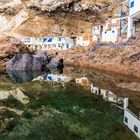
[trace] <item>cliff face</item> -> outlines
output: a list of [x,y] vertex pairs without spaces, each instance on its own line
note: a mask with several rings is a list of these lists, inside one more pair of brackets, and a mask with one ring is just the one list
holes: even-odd
[[1,21],[0,29],[0,33],[7,33],[8,35],[19,36],[31,36],[35,37],[48,36],[56,36],[60,35],[65,36],[74,36],[79,35],[82,33],[86,33],[90,34],[92,29],[92,26],[100,22],[103,22],[105,18],[115,13],[113,13],[114,8],[118,2],[113,0],[1,0],[0,3],[0,23]]

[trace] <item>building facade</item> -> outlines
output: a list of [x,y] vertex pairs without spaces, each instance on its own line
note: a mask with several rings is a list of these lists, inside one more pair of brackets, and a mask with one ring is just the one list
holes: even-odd
[[[94,38],[93,40],[104,42],[111,42],[115,43],[117,41],[120,34],[120,18],[109,18],[104,24],[97,26],[93,27],[93,38]],[[127,34],[127,26],[128,22],[127,18],[129,17],[123,17],[121,20],[122,24],[122,28],[121,32],[123,33],[123,38],[126,38]]]
[[93,36],[91,35],[81,35],[83,36],[78,36],[76,39],[76,46],[90,46],[93,42]]
[[128,38],[134,34],[136,32],[140,32],[140,1],[138,0],[125,0],[123,3],[123,5],[125,5],[129,7],[129,12],[128,10],[129,14],[128,19],[128,23],[127,38]]
[[29,47],[31,47],[35,50],[65,50],[71,48],[75,45],[74,39],[69,37],[57,37],[51,38],[52,37],[48,38],[24,38],[20,39],[23,43]]
[[120,17],[116,18],[109,18],[104,24],[97,26],[93,27],[93,36],[94,40],[104,42],[116,42],[120,36],[123,39],[127,39],[131,36],[135,34],[133,33],[140,32],[140,0],[122,0],[121,6],[122,12],[121,11]]

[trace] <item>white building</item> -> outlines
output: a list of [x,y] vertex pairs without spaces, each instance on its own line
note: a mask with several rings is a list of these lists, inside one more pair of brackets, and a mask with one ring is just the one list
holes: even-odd
[[[111,42],[115,43],[118,39],[120,31],[120,18],[109,18],[104,24],[97,26],[93,27],[93,40],[97,41],[106,42]],[[128,21],[128,17],[123,17],[122,20],[122,28],[121,32],[123,33],[123,37],[125,33],[126,36],[127,34],[127,29]]]
[[118,35],[118,30],[114,29],[111,30],[102,32],[102,42],[111,42],[115,43],[117,41]]
[[103,25],[103,29],[101,35],[102,37],[101,38],[102,40],[100,41],[105,42],[116,42],[118,37],[119,29],[120,25],[119,27],[120,19],[118,18],[114,18],[116,19],[108,18],[110,19],[106,20],[106,22],[104,26]]
[[124,101],[124,124],[137,136],[140,140],[140,118],[138,117],[128,109],[128,98],[125,98]]
[[[104,24],[97,26],[93,27],[93,37],[97,42],[99,38],[101,42],[115,42],[117,41],[120,34],[120,29],[121,31],[121,37],[122,39],[126,39],[133,35],[137,32],[140,32],[140,0],[122,0],[122,17],[116,18],[109,18]],[[121,27],[120,25],[121,22]]]
[[19,39],[24,42],[24,44],[28,46],[28,47],[32,47],[35,50],[65,50],[69,48],[72,48],[75,44],[74,45],[74,40],[72,38],[68,37],[55,37],[51,38],[25,38]]
[[116,42],[118,37],[118,32],[119,34],[118,30],[120,26],[119,27],[118,20],[120,19],[115,18],[117,19],[113,19],[109,18],[104,24],[93,27],[93,39],[94,41],[107,42]]
[[99,26],[94,26],[93,29],[93,42],[96,42],[101,41],[101,36],[103,35],[101,35],[103,31],[103,28],[105,28],[101,25],[97,25]]
[[84,35],[82,36],[78,36],[76,39],[76,45],[79,46],[87,46],[91,45],[92,41],[93,43],[93,39],[92,35]]
[[129,8],[128,24],[127,37],[128,38],[136,32],[140,31],[140,1],[138,0],[126,0],[122,3],[124,6],[128,6]]

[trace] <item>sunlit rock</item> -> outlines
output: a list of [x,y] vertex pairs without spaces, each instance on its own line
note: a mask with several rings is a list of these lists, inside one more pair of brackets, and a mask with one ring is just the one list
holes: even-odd
[[6,99],[10,96],[12,95],[13,97],[24,104],[27,104],[29,101],[28,95],[27,97],[21,90],[17,88],[16,90],[4,91],[0,91],[0,100],[2,100]]

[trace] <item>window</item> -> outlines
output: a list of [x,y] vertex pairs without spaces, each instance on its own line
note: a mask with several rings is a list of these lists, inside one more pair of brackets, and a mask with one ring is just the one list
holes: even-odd
[[95,90],[95,94],[98,94],[98,92],[99,91]]
[[47,42],[52,42],[52,38],[49,38]]
[[50,76],[48,76],[48,80],[50,80],[51,82],[52,78],[51,76]]
[[133,0],[130,4],[130,8],[133,8],[134,6],[134,2]]
[[134,126],[134,130],[137,134],[138,132],[138,128],[135,124]]
[[115,33],[114,29],[112,32],[113,33]]
[[126,116],[124,120],[126,124],[127,122],[128,124],[128,118]]

